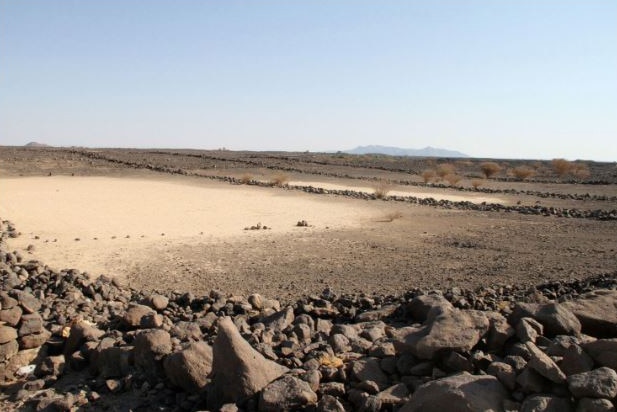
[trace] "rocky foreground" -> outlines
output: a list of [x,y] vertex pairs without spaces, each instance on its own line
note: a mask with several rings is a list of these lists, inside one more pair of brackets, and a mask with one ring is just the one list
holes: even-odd
[[277,411],[281,410],[352,411],[614,411],[617,385],[617,274],[574,282],[543,285],[530,290],[504,285],[470,292],[454,287],[446,291],[413,290],[400,297],[364,296],[341,296],[328,289],[319,296],[304,297],[288,307],[259,295],[230,296],[217,291],[198,297],[186,292],[151,293],[128,289],[103,276],[96,278],[75,270],[57,272],[6,249],[5,238],[18,235],[14,227],[4,220],[0,225],[0,370],[2,382],[1,410],[172,410]]

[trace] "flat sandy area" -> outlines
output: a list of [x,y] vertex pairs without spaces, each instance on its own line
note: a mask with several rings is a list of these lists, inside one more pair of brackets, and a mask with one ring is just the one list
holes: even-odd
[[[3,194],[0,203],[0,217],[8,217],[22,231],[22,236],[10,241],[10,246],[20,250],[34,244],[32,256],[58,269],[75,267],[96,274],[119,271],[118,260],[128,259],[131,255],[142,255],[156,246],[180,242],[189,243],[226,240],[271,234],[281,234],[301,230],[296,225],[301,219],[310,222],[312,231],[359,227],[365,222],[379,217],[375,209],[366,204],[344,199],[335,202],[330,198],[253,186],[237,186],[200,179],[161,177],[146,179],[126,178],[53,176],[49,177],[0,178],[0,189]],[[251,230],[244,229],[259,224],[269,229]]]
[[[0,218],[11,220],[23,235],[9,241],[9,247],[20,252],[27,259],[38,259],[56,269],[75,268],[95,275],[104,274],[117,277],[130,286],[141,289],[190,291],[198,295],[215,289],[234,294],[260,293],[266,296],[292,301],[301,295],[319,293],[327,286],[340,293],[399,294],[415,287],[444,288],[454,285],[473,288],[496,283],[536,284],[543,281],[575,278],[614,271],[617,267],[614,257],[617,252],[617,222],[604,222],[587,219],[561,219],[512,213],[451,210],[407,203],[356,199],[344,196],[311,194],[295,190],[223,183],[202,178],[117,168],[113,176],[0,177]],[[364,185],[348,187],[346,181],[302,179],[297,184],[358,190]],[[450,199],[494,202],[499,198],[479,194],[443,191]],[[436,197],[430,189],[418,191],[404,191],[405,195]],[[272,229],[244,230],[259,223]],[[296,227],[299,220],[307,220],[309,227]],[[368,182],[363,182],[369,194],[373,191]]]

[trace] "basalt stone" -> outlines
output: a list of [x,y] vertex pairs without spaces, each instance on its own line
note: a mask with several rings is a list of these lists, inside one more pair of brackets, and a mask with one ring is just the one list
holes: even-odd
[[190,393],[198,393],[203,390],[208,382],[208,377],[212,371],[213,355],[212,347],[204,342],[192,342],[180,351],[168,355],[164,360],[164,366],[165,374],[172,383]]
[[608,367],[617,371],[617,339],[613,338],[614,339],[601,339],[591,342],[583,343],[581,346],[586,353],[599,365]]
[[9,326],[6,326],[0,325],[0,344],[4,344],[17,339],[17,330]]
[[46,343],[51,336],[51,332],[43,329],[43,331],[39,333],[32,334],[21,336],[18,340],[21,349],[30,349],[34,348],[39,347]]
[[482,312],[476,311],[455,309],[441,313],[433,318],[427,320],[427,325],[419,328],[403,328],[399,333],[395,333],[394,344],[399,352],[408,352],[421,359],[431,359],[444,352],[451,351],[465,352],[471,350],[489,330],[489,320]]
[[77,350],[82,345],[86,342],[93,342],[99,340],[104,334],[104,332],[88,322],[84,321],[79,321],[72,325],[69,331],[69,335],[65,344],[64,353],[65,357],[69,356]]
[[31,314],[35,313],[41,309],[41,302],[35,297],[31,294],[27,292],[23,291],[15,291],[16,297],[20,306],[22,307],[25,313]]
[[583,398],[578,401],[576,412],[613,412],[616,410],[615,407],[611,401],[607,399],[589,398]]
[[287,368],[265,358],[250,345],[240,334],[230,317],[222,317],[218,323],[218,333],[213,346],[213,365],[212,369],[213,385],[208,397],[208,403],[211,408],[217,408],[226,403],[235,403],[242,402],[263,389],[271,382],[287,372]]
[[0,362],[10,359],[13,356],[18,353],[19,349],[19,346],[16,340],[11,340],[6,343],[0,344]]
[[388,383],[389,379],[380,366],[380,362],[378,358],[365,358],[353,362],[351,365],[352,376],[359,381],[374,381],[382,387],[385,387]]
[[420,322],[426,321],[429,311],[435,307],[441,308],[444,312],[454,308],[452,305],[443,295],[432,294],[430,295],[422,295],[415,298],[408,304],[407,311],[415,321]]
[[593,398],[604,398],[611,399],[617,396],[617,374],[613,369],[606,367],[602,367],[591,371],[572,375],[568,377],[568,386],[571,393],[577,398],[582,398],[586,397]]
[[153,309],[161,311],[162,310],[166,309],[168,304],[169,304],[169,299],[166,297],[162,295],[158,294],[153,294],[149,299],[149,304]]
[[143,305],[131,303],[128,308],[124,315],[122,316],[122,320],[125,326],[129,328],[137,328],[142,327],[142,318],[149,316],[147,315],[154,316],[157,314],[150,307]]
[[560,397],[547,395],[534,395],[526,398],[523,402],[520,409],[521,412],[570,412],[574,410],[572,404],[568,399]]
[[165,355],[171,353],[172,347],[170,334],[166,331],[159,329],[154,329],[139,333],[134,340],[134,362],[136,367],[144,372],[145,375],[152,381],[156,381],[163,371],[161,361]]
[[536,320],[542,324],[544,328],[544,333],[549,337],[568,334],[577,335],[581,333],[581,323],[573,313],[564,305],[557,303],[538,304],[532,303],[517,303],[513,311],[508,320],[510,324],[517,325],[520,320],[524,317],[530,317]]
[[502,411],[504,402],[508,397],[508,393],[501,383],[493,376],[487,375],[477,376],[464,372],[463,373],[440,379],[422,385],[411,395],[411,399],[398,412],[440,412],[452,410],[459,412],[494,411]]
[[283,410],[297,410],[317,403],[318,398],[316,393],[312,391],[308,383],[292,375],[286,375],[281,378],[270,383],[261,391],[259,399],[258,410],[265,412],[275,412]]
[[573,313],[577,317],[581,324],[583,333],[600,338],[610,338],[617,337],[617,291],[613,290],[597,290],[585,294],[577,299],[563,303],[563,306]]
[[559,384],[565,382],[566,376],[552,359],[538,348],[533,342],[527,342],[526,344],[531,353],[532,356],[528,363],[528,367],[532,368],[541,375],[553,382]]
[[293,323],[294,319],[294,314],[293,309],[290,305],[288,307],[265,318],[262,321],[266,328],[269,328],[275,331],[279,332],[284,330]]
[[18,306],[13,306],[15,307],[0,310],[0,321],[6,323],[11,326],[17,326],[23,313],[22,309]]
[[19,336],[34,334],[43,332],[44,329],[43,324],[43,320],[38,313],[33,313],[29,314],[26,314],[21,317],[21,319],[18,332]]

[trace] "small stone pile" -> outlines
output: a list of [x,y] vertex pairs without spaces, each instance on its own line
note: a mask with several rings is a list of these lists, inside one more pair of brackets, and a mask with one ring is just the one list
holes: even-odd
[[0,224],[0,380],[4,380],[0,409],[69,410],[148,410],[277,411],[281,410],[344,411],[614,411],[617,392],[617,296],[615,276],[567,284],[551,284],[528,290],[501,286],[472,292],[453,288],[443,292],[414,290],[400,297],[338,295],[328,288],[319,296],[307,296],[288,306],[256,294],[245,297],[213,291],[206,297],[180,292],[153,293],[133,290],[103,276],[97,278],[76,270],[54,271],[37,261],[26,261],[17,253],[7,251],[3,241],[15,229],[6,222]]

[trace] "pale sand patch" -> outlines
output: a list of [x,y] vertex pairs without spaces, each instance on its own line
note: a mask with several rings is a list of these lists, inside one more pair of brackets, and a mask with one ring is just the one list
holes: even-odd
[[[395,189],[388,191],[387,195],[398,196],[411,196],[421,198],[433,198],[437,200],[462,201],[468,201],[474,203],[483,203],[481,202],[491,203],[508,204],[509,202],[502,198],[494,196],[479,195],[474,193],[466,193],[462,192],[459,194],[445,193],[441,190],[448,190],[446,189],[439,189],[422,191],[410,189],[409,190],[401,189],[400,186]],[[289,185],[306,186],[311,186],[321,188],[328,190],[352,190],[371,194],[375,192],[375,188],[368,186],[357,186],[337,184],[314,181],[290,181]]]
[[[307,220],[312,226],[309,230],[353,228],[379,217],[381,212],[374,206],[350,199],[321,197],[300,192],[250,186],[233,186],[228,184],[184,177],[128,178],[54,176],[48,177],[0,178],[0,218],[12,221],[23,235],[9,241],[9,247],[21,251],[31,244],[36,248],[26,259],[39,259],[55,269],[76,268],[96,274],[113,272],[130,263],[131,256],[163,246],[181,243],[186,244],[271,234],[282,234],[304,229],[295,226],[298,220]],[[272,230],[246,231],[244,228],[259,223],[268,226]]]

